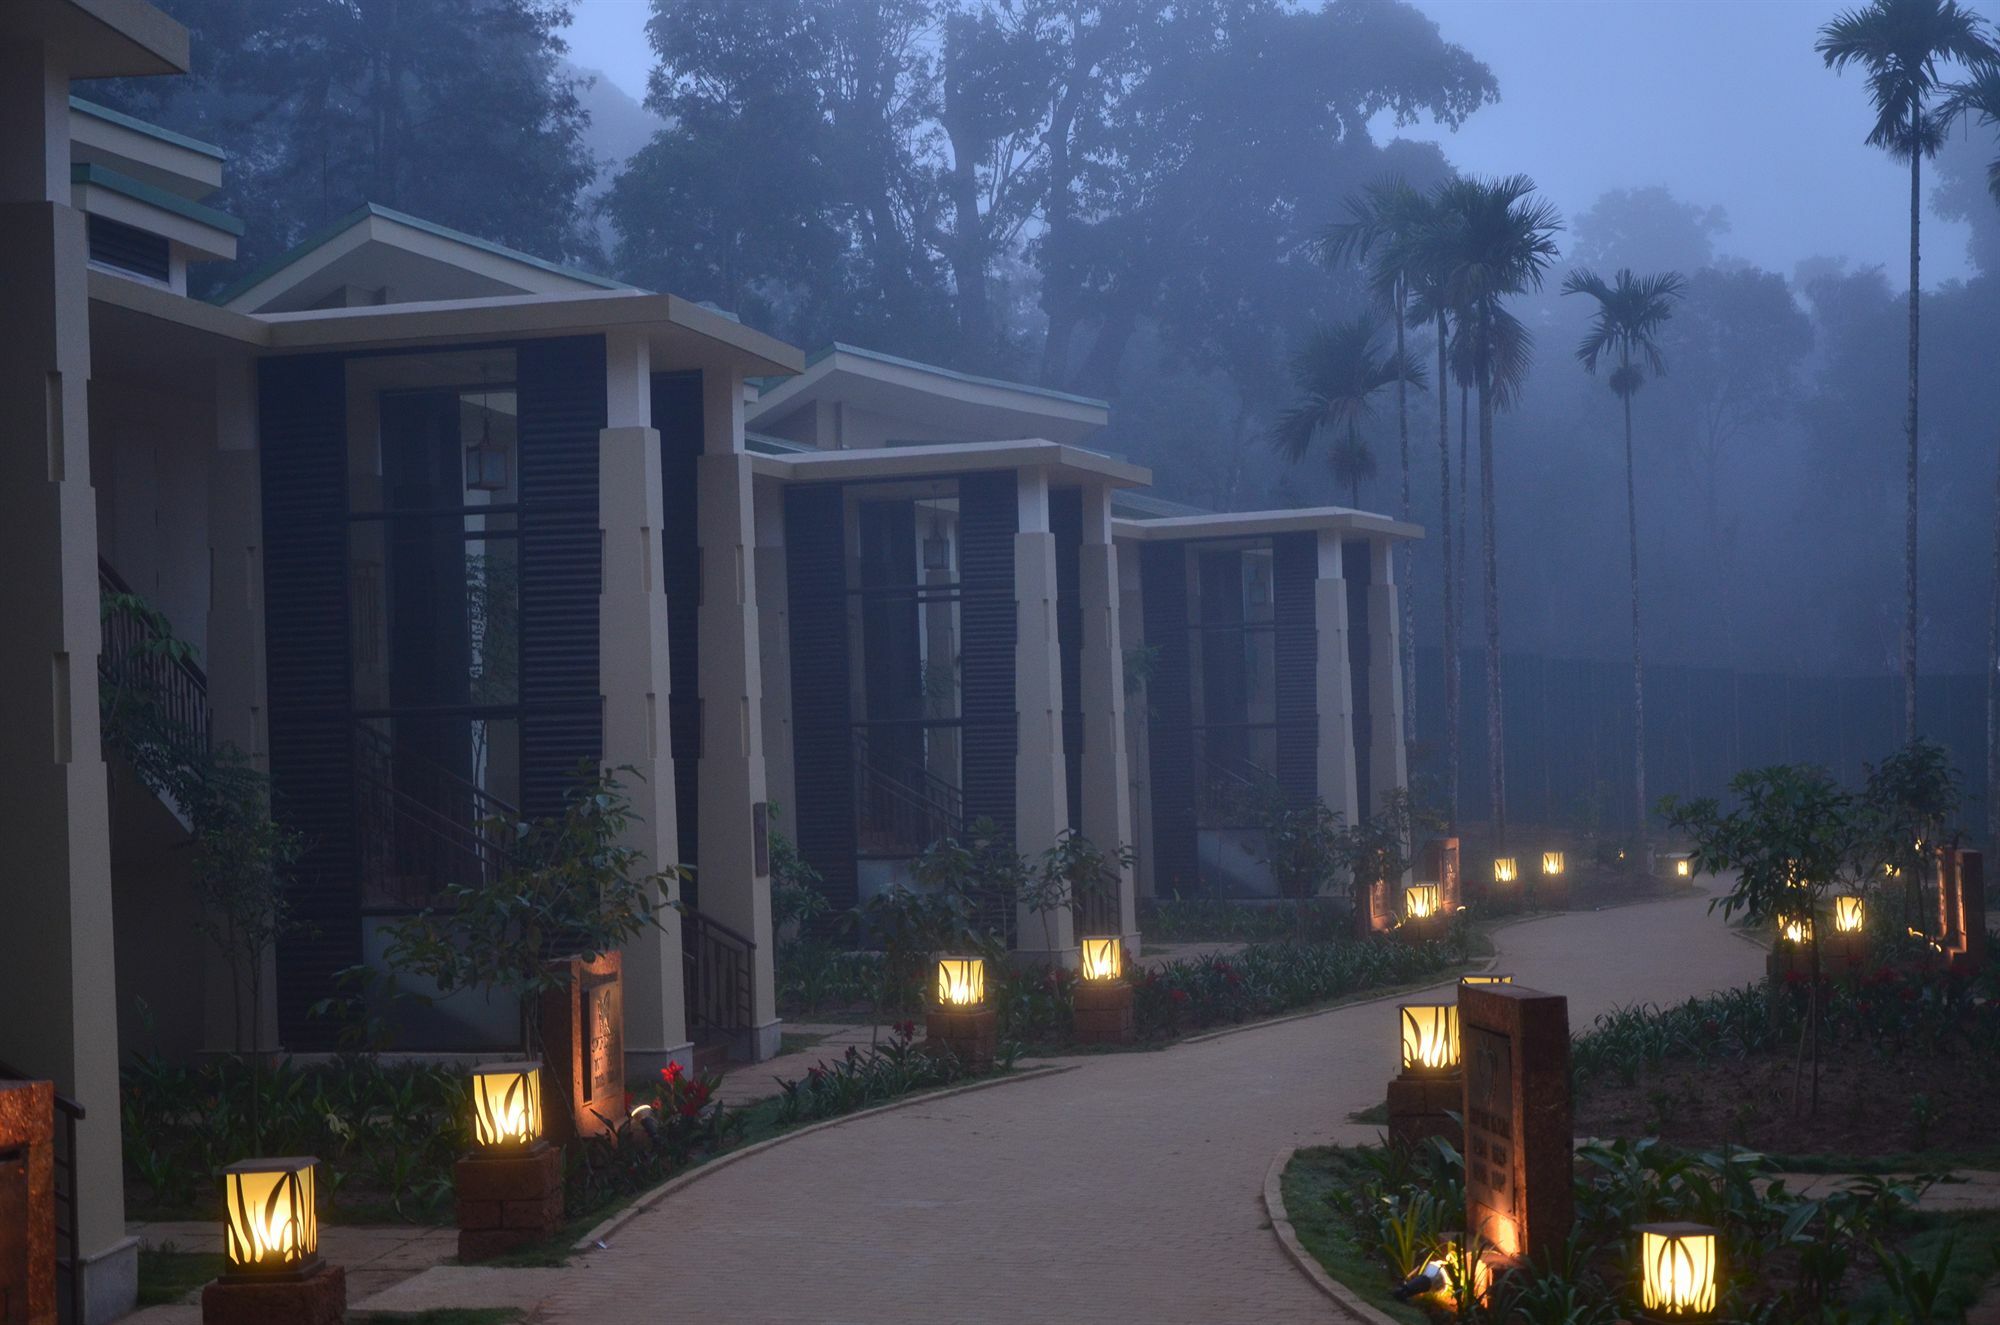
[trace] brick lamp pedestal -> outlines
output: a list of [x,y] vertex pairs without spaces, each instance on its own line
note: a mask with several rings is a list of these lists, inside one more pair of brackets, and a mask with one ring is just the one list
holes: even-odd
[[[1766,964],[1768,977],[1775,982],[1782,982],[1789,975],[1795,975],[1801,978],[1809,977],[1811,972],[1811,958],[1809,949],[1805,944],[1779,941],[1768,951]],[[1832,974],[1831,968],[1823,973]]]
[[344,1266],[324,1264],[299,1277],[223,1277],[204,1287],[201,1303],[203,1325],[343,1325],[346,1308],[346,1287]]
[[1390,1080],[1387,1088],[1388,1134],[1391,1146],[1413,1147],[1432,1136],[1443,1137],[1462,1151],[1464,1140],[1462,1129],[1448,1114],[1463,1110],[1463,1080],[1461,1072],[1454,1071],[1425,1075],[1402,1075]]
[[972,1008],[930,1008],[926,1015],[926,1043],[940,1049],[950,1049],[970,1072],[984,1072],[993,1066],[997,1053],[997,1010],[984,1006]]
[[1132,986],[1123,980],[1103,981],[1084,980],[1076,984],[1074,993],[1073,1036],[1081,1044],[1128,1044],[1135,1039],[1134,994]]
[[543,1142],[525,1151],[495,1155],[479,1154],[459,1159],[454,1168],[460,1261],[469,1263],[482,1261],[523,1246],[548,1241],[559,1232],[564,1216],[561,1152]]

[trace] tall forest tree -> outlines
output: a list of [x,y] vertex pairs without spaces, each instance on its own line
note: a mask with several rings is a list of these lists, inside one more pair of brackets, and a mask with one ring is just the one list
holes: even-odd
[[401,210],[554,260],[589,260],[595,243],[576,203],[595,171],[582,137],[587,121],[562,60],[570,4],[555,0],[158,0],[162,8],[188,28],[203,62],[198,75],[174,79],[113,80],[79,87],[80,95],[225,148],[230,158],[218,204],[245,219],[247,229],[233,269],[206,268],[197,280],[217,283],[274,255],[365,202]]
[[1901,656],[1904,685],[1904,738],[1917,738],[1918,517],[1921,164],[1941,147],[1948,118],[1933,111],[1932,101],[1946,82],[1941,66],[1954,62],[1977,66],[2000,58],[2000,52],[1980,34],[1980,18],[1953,0],[1874,0],[1866,7],[1843,12],[1821,28],[1816,46],[1827,67],[1839,72],[1854,64],[1866,70],[1870,98],[1876,117],[1866,140],[1910,168],[1905,515],[1905,603]]
[[1490,180],[1463,177],[1439,186],[1433,223],[1422,241],[1425,265],[1436,272],[1445,298],[1457,314],[1478,401],[1486,652],[1489,793],[1494,833],[1504,844],[1507,824],[1505,751],[1493,431],[1497,394],[1524,375],[1530,342],[1526,329],[1504,308],[1506,298],[1540,287],[1557,251],[1553,236],[1562,223],[1553,205],[1533,197],[1535,186],[1525,175]]
[[1666,372],[1658,338],[1684,288],[1684,279],[1677,271],[1636,277],[1629,268],[1621,268],[1610,283],[1589,269],[1574,269],[1564,281],[1563,294],[1585,294],[1596,303],[1593,325],[1574,353],[1586,371],[1595,376],[1601,362],[1616,359],[1607,383],[1621,402],[1623,412],[1631,616],[1633,689],[1635,823],[1642,852],[1648,836],[1649,806],[1646,790],[1643,644],[1632,404],[1649,371],[1657,378]]

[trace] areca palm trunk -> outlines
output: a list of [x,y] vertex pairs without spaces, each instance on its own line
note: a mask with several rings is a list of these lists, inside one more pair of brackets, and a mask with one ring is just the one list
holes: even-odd
[[1500,617],[1497,572],[1496,507],[1494,489],[1493,420],[1491,345],[1492,324],[1490,304],[1481,307],[1478,383],[1484,588],[1486,611],[1489,781],[1493,824],[1497,839],[1504,845],[1507,831],[1503,698],[1501,671]]
[[1902,661],[1905,689],[1905,740],[1916,739],[1918,494],[1919,307],[1921,106],[1913,100],[1911,108],[1910,266],[1908,313],[1908,393],[1906,423],[1906,607],[1902,647]]
[[[1636,828],[1642,854],[1648,837],[1646,779],[1642,632],[1639,590],[1639,556],[1636,526],[1636,494],[1632,414],[1632,392],[1628,390],[1622,394],[1624,418],[1628,508],[1629,565],[1631,593],[1635,744],[1634,757]],[[1629,357],[1627,353],[1624,366],[1629,370]]]
[[1988,631],[1985,674],[1987,707],[1986,758],[1988,834],[2000,828],[2000,469],[1996,469],[1993,517],[1992,583],[1990,593]]
[[1448,394],[1445,388],[1447,364],[1445,316],[1441,313],[1437,316],[1441,526],[1443,531],[1442,560],[1442,626],[1444,642],[1443,672],[1446,718],[1446,788],[1448,831],[1454,835],[1458,831],[1460,738],[1459,723],[1458,629],[1455,615],[1452,494]]
[[[1398,577],[1401,615],[1400,663],[1403,675],[1405,751],[1415,742],[1416,714],[1416,681],[1414,639],[1414,603],[1410,573],[1413,562],[1413,548],[1405,541],[1395,553],[1402,566]],[[1411,471],[1407,411],[1407,374],[1405,370],[1405,318],[1406,296],[1400,280],[1396,288],[1395,333],[1398,376],[1396,381],[1401,475],[1401,518],[1406,524],[1411,518]]]

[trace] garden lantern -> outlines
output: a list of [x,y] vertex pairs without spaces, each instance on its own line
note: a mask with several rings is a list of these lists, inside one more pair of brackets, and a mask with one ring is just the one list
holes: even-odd
[[477,1141],[481,1147],[491,1149],[523,1148],[537,1143],[542,1137],[541,1065],[538,1061],[483,1064],[472,1070],[472,1098]]
[[1508,974],[1484,973],[1486,974],[1467,974],[1460,977],[1460,984],[1477,985],[1514,984],[1514,975]]
[[1515,882],[1518,877],[1518,864],[1516,858],[1512,857],[1495,858],[1494,865],[1494,879],[1496,883],[1503,884]]
[[1402,1068],[1407,1073],[1437,1074],[1456,1070],[1460,1063],[1457,1009],[1454,1004],[1406,1004],[1399,1006],[1401,1033]]
[[1565,857],[1562,851],[1545,851],[1542,856],[1542,873],[1545,877],[1554,878],[1562,876],[1565,871]]
[[225,1245],[228,1276],[235,1277],[284,1276],[298,1278],[310,1274],[319,1262],[316,1205],[316,1157],[246,1159],[223,1170],[226,1223]]
[[1804,944],[1810,942],[1812,935],[1812,920],[1810,916],[1781,914],[1778,918],[1778,925],[1781,938],[1786,942],[1794,944]]
[[1080,980],[1073,990],[1073,1034],[1081,1044],[1124,1044],[1135,1039],[1134,990],[1122,977],[1122,942],[1118,936],[1081,938],[1080,944]]
[[983,959],[978,957],[948,956],[937,959],[937,1001],[940,1006],[951,1008],[976,1008],[985,1004]]
[[1412,884],[1405,889],[1405,918],[1413,921],[1426,919],[1440,915],[1442,907],[1440,886],[1436,884]]
[[1865,900],[1857,895],[1847,895],[1835,898],[1835,931],[1845,934],[1861,933],[1865,924]]
[[[991,1067],[996,1056],[998,1032],[997,1010],[986,1003],[984,987],[984,961],[977,956],[944,956],[937,959],[936,994],[926,1013],[925,1043],[931,1050],[952,1053],[972,1071],[983,1071]],[[1080,983],[1075,987],[1078,998],[1090,988],[1125,988],[1129,997],[1129,986]]]
[[1117,936],[1107,937],[1086,937],[1080,940],[1080,971],[1082,978],[1088,981],[1114,981],[1122,976],[1122,942]]
[[1643,1310],[1661,1321],[1705,1320],[1713,1315],[1717,1302],[1717,1231],[1711,1227],[1690,1223],[1663,1223],[1638,1226]]

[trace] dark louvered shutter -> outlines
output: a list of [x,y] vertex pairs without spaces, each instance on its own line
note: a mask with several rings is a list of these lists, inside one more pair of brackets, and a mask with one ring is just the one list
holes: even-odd
[[856,822],[850,696],[844,505],[843,491],[838,485],[788,487],[785,494],[786,547],[795,778],[800,803],[789,808],[800,855],[820,874],[823,891],[836,914],[858,903]]
[[[1081,697],[1083,616],[1080,595],[1080,550],[1082,539],[1082,490],[1073,488],[1053,491],[1049,499],[1050,522],[1055,541],[1057,596],[1056,618],[1062,691],[1061,710],[1066,772],[1069,828],[1082,832],[1082,764],[1084,725]],[[1115,849],[1113,844],[1101,844],[1107,850]]]
[[1156,654],[1144,694],[1148,712],[1155,894],[1195,893],[1201,889],[1197,853],[1186,552],[1182,543],[1143,543],[1141,565],[1145,642]]
[[279,1034],[291,1049],[326,1047],[335,1028],[307,1015],[312,1004],[334,993],[334,974],[362,959],[353,788],[347,546],[347,472],[344,363],[337,355],[267,359],[259,365],[259,429],[265,544],[266,654],[271,785],[275,818],[303,842],[290,890],[295,926],[279,939],[277,956]]
[[[670,750],[674,761],[679,860],[691,865],[699,861],[699,770],[702,708],[699,693],[699,616],[702,566],[697,522],[698,462],[703,446],[702,378],[698,371],[654,375],[651,390],[652,421],[660,436],[663,501],[663,582],[667,595],[670,689],[668,708]],[[684,887],[684,898],[690,906],[699,906],[699,875]]]
[[97,215],[88,215],[87,220],[87,239],[89,259],[94,262],[162,282],[170,280],[170,244],[165,237]]
[[528,342],[517,350],[520,456],[519,580],[522,809],[531,818],[558,815],[582,767],[602,759],[602,715],[599,666],[600,537],[598,527],[598,452],[606,415],[606,362],[602,337],[579,337]]
[[1317,533],[1280,534],[1273,539],[1273,597],[1275,640],[1276,777],[1288,800],[1304,805],[1318,798],[1317,636],[1315,602],[1318,556]]
[[[1018,626],[1013,543],[1018,529],[1018,480],[1012,472],[966,476],[960,480],[961,684],[963,805],[967,826],[988,819],[1009,839],[1016,827],[1016,759],[1018,739],[1015,656]],[[991,932],[1013,940],[1014,910],[996,898],[978,899],[978,921]]]
[[1369,708],[1370,654],[1368,591],[1371,573],[1370,548],[1365,540],[1343,542],[1343,572],[1347,588],[1351,729],[1353,733],[1357,814],[1366,819],[1371,813],[1371,750],[1372,722]]

